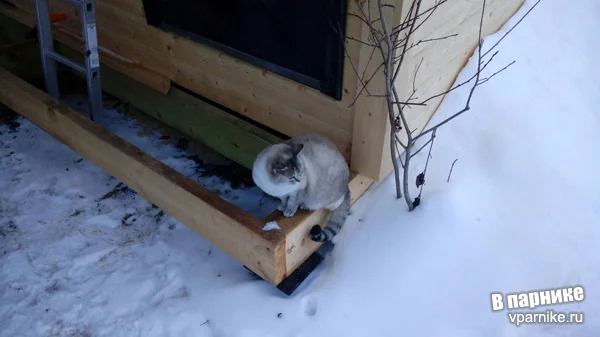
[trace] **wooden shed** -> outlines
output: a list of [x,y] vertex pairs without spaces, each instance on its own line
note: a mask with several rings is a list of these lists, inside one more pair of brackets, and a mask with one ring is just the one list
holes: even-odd
[[[367,27],[355,14],[357,7],[353,0],[262,1],[236,0],[225,2],[202,0],[96,0],[97,27],[104,90],[131,103],[147,114],[205,143],[247,167],[263,147],[280,139],[308,133],[324,134],[334,142],[347,159],[353,173],[350,185],[354,201],[375,181],[385,177],[392,169],[389,151],[389,122],[384,99],[360,94],[356,69],[364,69],[372,49],[353,40],[366,40]],[[269,282],[278,286],[320,246],[306,238],[307,231],[325,216],[324,212],[300,213],[289,220],[275,213],[267,219],[256,219],[158,164],[151,158],[116,140],[106,132],[49,101],[45,96],[3,71],[0,83],[0,101],[24,115],[121,180],[145,197],[194,229]],[[398,79],[401,90],[410,91],[417,63],[423,58],[417,85],[428,92],[437,93],[447,90],[476,47],[481,5],[480,0],[448,0],[417,33],[416,39],[425,39],[454,34],[458,37],[421,45],[411,50],[404,72]],[[78,10],[63,0],[51,0],[53,11],[67,14],[66,19],[54,24],[53,34],[63,53],[73,55],[82,48],[81,25]],[[519,8],[525,0],[488,0],[484,29],[484,35],[496,32]],[[0,14],[29,27],[35,26],[34,0],[0,0]],[[423,128],[436,110],[443,96],[408,116],[412,125]],[[108,149],[105,153],[94,153],[64,134],[67,127],[80,137]],[[394,0],[392,23],[399,23],[411,1]],[[283,229],[277,233],[260,231],[265,222],[276,219]],[[376,77],[368,84],[371,92],[381,90],[385,83]],[[25,95],[33,102],[26,106],[10,98],[17,93]],[[111,158],[130,163],[128,168],[117,169],[111,165]],[[423,7],[432,6],[436,0],[425,0]],[[137,170],[136,177],[129,170]]]

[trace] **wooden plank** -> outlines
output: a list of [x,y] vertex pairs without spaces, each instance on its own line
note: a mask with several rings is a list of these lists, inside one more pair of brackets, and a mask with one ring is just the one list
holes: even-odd
[[[166,76],[170,76],[173,81],[258,122],[290,136],[295,136],[312,132],[328,135],[344,154],[349,157],[352,121],[352,113],[345,107],[328,98],[316,99],[320,92],[298,101],[298,90],[302,90],[303,97],[314,90],[296,83],[293,91],[286,87],[287,79],[273,74],[277,78],[269,81],[270,73],[222,53],[213,54],[213,50],[188,40],[168,35],[151,27],[145,27],[146,31],[133,32],[128,36],[115,36],[101,29],[100,44],[105,45],[111,44],[111,48],[136,59],[140,64],[153,69],[163,69]],[[164,47],[145,49],[161,40]],[[329,107],[329,99],[334,106]],[[169,50],[168,54],[162,50]]]
[[[284,218],[279,213],[273,214],[275,219],[282,229],[282,235],[285,235],[285,256],[286,276],[289,276],[297,268],[314,252],[323,244],[321,243],[312,241],[309,236],[310,229],[316,224],[324,225],[328,217],[328,212],[324,210],[314,212],[300,211],[292,218]],[[366,191],[372,185],[373,180],[367,177],[360,175],[355,175],[351,180],[349,184],[351,195],[351,203],[354,204]]]
[[177,219],[198,232],[204,237],[271,283],[276,284],[282,279],[282,267],[276,267],[276,257],[281,254],[283,248],[277,237],[261,230],[263,223],[242,210],[228,203],[217,195],[209,191],[118,137],[88,120],[83,115],[68,108],[46,94],[23,81],[3,68],[0,68],[0,101],[10,108],[27,118],[86,158],[116,177],[142,196],[157,205]]
[[[294,218],[284,218],[277,212],[270,217],[282,223],[282,230],[266,232],[260,230],[266,221],[255,219],[211,194],[207,197],[200,186],[200,193],[193,182],[164,166],[128,144],[91,123],[76,113],[63,107],[42,93],[25,85],[4,70],[0,69],[1,82],[0,99],[12,108],[20,112],[80,153],[122,180],[143,196],[197,231],[273,284],[278,284],[319,247],[307,237],[308,231],[312,225],[323,222],[326,212],[299,212]],[[349,185],[353,202],[372,184],[371,179],[358,175],[353,177]],[[176,102],[188,112],[199,110],[198,103],[185,97],[180,100],[176,96],[185,93],[173,88],[165,99]],[[152,107],[170,103],[155,100],[154,96],[163,97],[150,89],[137,92],[139,97],[153,97],[146,104]],[[103,69],[103,79],[116,81],[128,88],[134,86],[125,78],[111,78],[112,71]],[[203,223],[206,217],[210,220],[210,224]],[[145,186],[147,181],[152,181],[151,186]],[[95,149],[103,149],[97,155]],[[244,228],[235,230],[236,225]],[[58,46],[62,52],[66,50]],[[223,231],[228,233],[212,233]]]
[[[105,48],[100,47],[100,57],[102,63],[108,65],[112,68],[123,73],[160,93],[165,94],[168,92],[171,86],[171,81],[169,78],[143,67],[138,64]],[[0,20],[6,23],[6,16],[27,26],[33,28],[35,23],[30,13],[18,8],[12,8],[0,2]],[[83,41],[80,33],[74,33],[71,31],[55,26],[53,30],[54,37],[71,48],[78,50],[83,50]]]
[[[20,74],[20,76],[28,80],[40,79],[42,73],[39,49],[37,40],[27,36],[30,30],[24,28],[21,24],[13,20],[3,20],[0,32],[0,64],[11,71]],[[2,16],[0,13],[0,21]]]
[[[374,97],[368,95],[385,95],[385,78],[382,69],[376,70],[383,61],[379,52],[373,53],[373,47],[354,41],[346,40],[347,45],[360,45],[360,62],[357,67],[361,73],[366,71],[367,80],[374,73],[373,77],[357,100],[354,121],[351,162],[353,171],[358,172],[373,179],[378,180],[385,176],[387,168],[385,164],[388,160],[391,165],[391,156],[389,150],[389,137],[390,127],[386,100],[381,97]],[[388,0],[386,3],[395,7],[388,7],[386,12],[388,16],[385,21],[392,27],[400,23],[401,18],[400,11],[402,7],[403,0]],[[367,25],[362,25],[361,35],[356,38],[362,41],[368,41],[370,32]],[[370,1],[372,20],[377,20],[379,16],[376,1]],[[352,17],[353,20],[360,21],[357,17]]]
[[[281,139],[233,116],[212,105],[176,88],[171,88],[167,95],[162,95],[109,68],[102,67],[101,71],[102,77],[103,90],[127,102],[146,114],[180,131],[190,137],[201,142],[230,159],[250,169],[256,157],[266,146],[283,141]],[[59,50],[65,55],[73,59],[82,60],[82,56],[70,49],[60,48]]]
[[[281,142],[281,139],[261,129],[227,113],[208,103],[178,89],[174,88],[166,95],[161,94],[103,65],[102,70],[102,77],[103,89],[107,92],[130,103],[136,108],[212,148],[218,152],[246,167],[251,168],[255,157],[263,148],[273,143]],[[16,72],[21,76],[24,70],[32,69],[37,70],[36,74],[41,75],[39,64],[39,50],[35,42],[27,49],[15,54],[15,61],[9,64],[21,66]],[[21,24],[15,25],[16,21],[5,19],[0,13],[0,25],[4,28],[2,33],[12,31],[15,38],[23,38],[29,30]],[[60,44],[56,44],[57,50],[66,56],[79,62],[83,61],[82,54]],[[35,61],[23,64],[24,59]],[[5,57],[0,56],[0,61],[7,61]]]
[[[166,77],[139,65],[134,62],[111,51],[105,48],[99,47],[101,63],[108,65],[111,68],[126,75],[139,83],[141,83],[161,94],[166,95],[169,91],[171,87],[171,80]],[[81,37],[63,29],[55,29],[55,34],[59,37],[60,41],[71,48],[79,51],[83,51],[84,43]]]
[[97,2],[107,5],[112,6],[119,9],[123,11],[145,19],[145,13],[143,4],[141,0],[100,0]]
[[[214,194],[125,141],[90,121],[81,114],[72,110],[0,67],[0,102],[24,116],[59,140],[121,181],[142,196],[194,230],[272,284],[277,285],[288,276],[320,246],[308,237],[309,230],[315,224],[325,222],[327,215],[326,211],[309,212],[300,210],[293,218],[284,218],[279,212],[275,212],[266,220],[259,220]],[[349,184],[352,202],[356,201],[374,181],[361,175],[355,175]],[[275,220],[281,225],[281,230],[263,232],[262,227],[269,220]]]

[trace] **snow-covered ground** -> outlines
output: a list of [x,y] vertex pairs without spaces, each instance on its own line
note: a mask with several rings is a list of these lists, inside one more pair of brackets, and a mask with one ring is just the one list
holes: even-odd
[[[600,42],[600,1],[545,0],[503,43],[495,64],[502,65],[516,58],[518,63],[480,88],[472,103],[472,110],[438,132],[422,206],[410,214],[396,198],[391,177],[370,189],[354,208],[331,254],[291,298],[283,295],[268,284],[249,275],[243,267],[190,230],[124,188],[106,199],[101,198],[119,183],[23,119],[13,132],[5,125],[0,126],[0,336],[278,336],[438,336],[442,337],[547,336],[600,337],[600,112],[600,62],[596,53]],[[585,301],[541,307],[532,311],[584,312],[586,321],[583,325],[531,324],[517,327],[509,323],[507,311],[491,312],[491,292],[514,293],[580,285],[585,287]],[[139,134],[136,128],[123,127],[120,134],[186,174],[193,175],[194,164],[184,158],[172,159],[178,150]],[[439,121],[464,103],[464,90],[447,96],[435,118]],[[470,61],[458,80],[471,74],[477,65]],[[445,182],[451,163],[458,158],[450,182]],[[485,39],[490,46],[503,32]]]

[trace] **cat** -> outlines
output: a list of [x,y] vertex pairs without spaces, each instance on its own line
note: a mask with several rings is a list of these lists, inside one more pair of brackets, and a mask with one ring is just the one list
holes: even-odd
[[292,138],[282,143],[271,145],[260,152],[253,164],[252,175],[255,184],[266,193],[281,200],[278,210],[282,212],[285,217],[292,217],[298,209],[313,210],[327,209],[331,211],[327,224],[323,229],[317,224],[311,229],[310,234],[312,240],[322,242],[331,240],[343,227],[350,210],[350,192],[348,187],[349,175],[349,169],[344,158],[333,143],[324,137],[316,134],[310,134]]

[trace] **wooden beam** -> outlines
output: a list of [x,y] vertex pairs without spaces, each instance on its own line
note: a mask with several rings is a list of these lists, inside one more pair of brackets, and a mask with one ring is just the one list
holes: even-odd
[[[277,285],[289,275],[321,245],[308,238],[309,229],[315,224],[323,224],[327,216],[325,211],[312,212],[300,211],[292,218],[285,218],[277,211],[264,220],[259,220],[211,192],[120,138],[90,121],[81,114],[68,108],[38,89],[25,82],[0,66],[0,102],[27,118],[53,136],[127,185],[139,194],[197,232],[270,283]],[[360,175],[355,175],[349,185],[353,203],[366,191],[373,181]],[[269,231],[261,230],[268,221],[276,221],[282,229]]]
[[267,232],[261,230],[263,223],[237,207],[230,204],[216,195],[132,145],[90,121],[81,114],[68,108],[46,94],[25,82],[3,68],[0,68],[0,101],[13,110],[22,115],[80,154],[123,182],[139,194],[158,206],[177,219],[198,232],[204,237],[271,283],[276,284],[281,280],[284,271],[277,271],[276,257],[283,252],[284,245]]
[[[297,268],[315,251],[323,244],[312,241],[309,236],[310,229],[316,224],[324,225],[328,217],[328,212],[324,210],[313,212],[300,211],[293,219],[283,218],[278,214],[277,221],[284,230],[285,238],[285,253],[286,275],[287,277]],[[351,204],[354,204],[367,190],[372,185],[374,181],[367,177],[360,175],[356,175],[351,178],[349,185],[351,196]],[[287,225],[291,223],[294,225]]]
[[[182,193],[176,187],[164,186],[170,184],[148,173],[141,173],[143,177],[150,177],[148,181],[155,181],[162,187],[145,187],[145,178],[139,181],[122,179],[128,185],[150,201],[162,207],[168,212],[176,206],[162,206],[170,200],[178,201],[187,207],[187,211],[177,208],[175,217],[202,234],[219,246],[229,243],[222,243],[204,234],[215,228],[198,222],[207,212],[210,220],[216,211],[217,216],[229,218],[229,226],[243,228],[250,223],[251,233],[244,240],[255,248],[240,248],[244,253],[231,253],[227,247],[223,249],[273,284],[278,284],[295,271],[320,245],[311,241],[308,237],[309,230],[315,223],[323,224],[327,217],[327,212],[299,212],[294,218],[283,218],[279,212],[274,212],[265,220],[259,220],[242,213],[234,206],[221,206],[225,214],[218,213],[219,209],[210,212],[211,204],[200,206],[194,204],[202,201],[181,201],[182,196],[171,196],[171,193]],[[24,96],[23,92],[32,95],[25,85],[8,76],[5,70],[0,72],[3,81],[18,83],[19,92],[15,94],[14,88],[1,82],[4,91],[0,91],[0,99],[64,142],[118,178],[125,177],[135,178],[140,170],[139,165],[129,164],[129,160],[138,163],[139,157],[124,159],[110,147],[99,154],[92,153],[94,145],[103,150],[105,145],[98,145],[97,137],[117,138],[80,117],[76,113],[62,107],[41,92],[35,91],[35,99]],[[177,112],[180,108],[192,115],[204,110],[203,102],[173,87],[168,95],[164,96],[106,67],[102,72],[105,88],[121,97],[128,99],[146,110],[162,115],[161,111]],[[125,149],[128,156],[134,153],[152,162],[149,166],[158,171],[159,175],[168,172],[168,177],[178,177],[175,184],[182,188],[196,189],[193,182],[153,160],[138,150]],[[370,178],[354,174],[349,185],[353,204],[373,182]],[[251,239],[266,222],[272,220],[277,221],[281,227],[281,231],[259,232],[254,240],[264,244],[255,246]],[[94,126],[94,131],[82,135],[78,127],[73,127],[71,117],[76,118],[76,123],[82,123],[87,127]],[[213,117],[203,120],[205,124],[218,123],[224,120],[218,115],[224,112],[216,110]],[[76,57],[78,53],[59,44],[58,50],[70,57]],[[270,143],[280,141],[267,133],[261,135],[258,131],[257,137],[268,138]],[[123,171],[113,172],[115,162],[125,163]],[[253,250],[261,251],[261,247],[269,247],[270,254],[257,255]],[[238,256],[248,255],[256,261],[254,266]],[[248,126],[240,125],[240,119],[234,118],[231,123],[243,129]],[[63,109],[68,112],[69,119],[64,120],[64,114],[57,116]],[[85,143],[75,142],[74,138],[85,139]],[[164,190],[167,195],[159,196],[158,190]],[[16,39],[22,38],[22,33],[12,36]],[[31,53],[35,57],[39,54],[36,47],[35,52]],[[0,19],[0,27],[5,27],[4,22]],[[191,213],[198,214],[193,220]],[[195,117],[190,117],[193,125]],[[14,96],[13,102],[7,99]],[[247,132],[252,135],[252,129]],[[17,57],[24,57],[18,53]]]
[[[283,140],[216,107],[177,88],[171,88],[167,95],[162,95],[106,66],[101,68],[103,90],[127,102],[144,113],[178,130],[188,136],[203,143],[228,158],[248,168],[252,167],[255,158],[266,146],[283,141]],[[74,50],[66,48],[58,48],[62,53],[73,59],[82,60],[82,55]]]
[[[380,67],[383,61],[381,54],[377,50],[373,54],[373,49],[370,45],[361,44],[355,41],[347,40],[346,45],[360,45],[360,61],[356,67],[362,74],[363,70],[366,74],[365,82],[374,73],[373,77],[368,83],[365,89],[357,99],[354,120],[351,163],[353,170],[378,181],[386,175],[387,163],[391,163],[391,155],[389,149],[389,138],[390,126],[387,105],[387,101],[381,97],[386,91],[383,71]],[[386,21],[389,26],[393,27],[400,23],[403,0],[388,0],[383,2],[393,6],[386,8]],[[367,24],[362,24],[361,34],[357,39],[361,41],[368,41],[370,32]],[[379,18],[379,13],[376,1],[369,1],[373,22]],[[356,12],[356,16],[361,16],[360,12]],[[361,20],[353,16],[353,20]],[[379,95],[375,97],[370,95]]]
[[[102,63],[134,80],[138,83],[141,83],[159,93],[165,95],[169,92],[172,83],[170,79],[158,73],[143,67],[138,64],[103,47],[99,47],[100,59]],[[72,50],[83,51],[84,43],[80,36],[73,34],[72,32],[60,29],[56,29],[56,33],[60,38],[62,44],[71,48]]]

